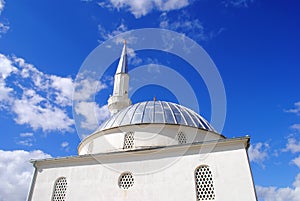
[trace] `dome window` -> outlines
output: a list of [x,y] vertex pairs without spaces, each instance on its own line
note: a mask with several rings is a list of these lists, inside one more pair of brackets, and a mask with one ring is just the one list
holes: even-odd
[[185,134],[183,132],[179,132],[177,135],[178,144],[186,144],[187,143],[187,139]]
[[133,186],[134,182],[134,180],[133,175],[129,172],[125,172],[127,173],[124,173],[120,175],[118,184],[120,188],[126,190]]
[[54,188],[52,199],[52,201],[65,201],[66,196],[67,182],[66,178],[65,177],[61,177],[57,179],[55,183]]
[[134,134],[133,132],[129,132],[125,134],[124,139],[124,144],[123,149],[129,149],[133,148],[134,144]]
[[214,188],[213,181],[212,173],[209,167],[210,166],[199,166],[195,171],[195,178],[196,192],[197,200],[200,201],[210,200],[214,200],[215,198]]

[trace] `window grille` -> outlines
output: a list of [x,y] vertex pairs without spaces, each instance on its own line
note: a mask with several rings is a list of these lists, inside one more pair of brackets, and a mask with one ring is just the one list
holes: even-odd
[[185,134],[183,132],[179,132],[177,135],[178,144],[186,144],[187,143],[187,139]]
[[54,186],[54,190],[53,194],[52,201],[65,201],[66,196],[67,182],[66,178],[64,177],[60,177],[62,178],[57,179]]
[[196,192],[197,200],[199,201],[210,200],[214,200],[215,198],[214,188],[213,181],[212,173],[209,167],[210,166],[199,166],[195,171],[195,178]]
[[130,133],[126,133],[124,137],[124,144],[123,148],[126,149],[128,149],[133,148],[134,144],[134,133],[132,132],[128,132]]
[[120,178],[119,176],[119,181],[118,183],[120,188],[125,189],[125,190],[128,189],[133,186],[134,182],[134,179],[132,174],[128,172],[121,174]]

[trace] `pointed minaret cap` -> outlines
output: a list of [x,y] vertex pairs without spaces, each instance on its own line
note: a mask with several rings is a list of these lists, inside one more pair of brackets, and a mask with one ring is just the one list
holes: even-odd
[[127,75],[128,71],[127,56],[126,40],[124,40],[124,44],[121,56],[119,62],[117,69],[116,74],[122,73],[126,73]]

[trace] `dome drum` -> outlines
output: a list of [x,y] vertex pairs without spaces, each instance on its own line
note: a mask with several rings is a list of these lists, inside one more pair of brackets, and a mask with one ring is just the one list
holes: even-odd
[[[217,140],[219,139],[223,139],[224,137],[214,132],[201,129],[193,127],[167,124],[144,124],[140,125],[131,125],[125,126],[118,128],[112,128],[108,130],[102,131],[98,131],[84,139],[80,145],[78,149],[79,155],[90,154],[104,153],[117,151],[139,149],[151,147],[158,147],[175,145],[182,144],[182,136],[184,136],[184,144],[188,143]],[[125,148],[126,136],[129,133],[133,134],[131,138],[133,146],[130,148]],[[180,137],[178,136],[180,133]]]

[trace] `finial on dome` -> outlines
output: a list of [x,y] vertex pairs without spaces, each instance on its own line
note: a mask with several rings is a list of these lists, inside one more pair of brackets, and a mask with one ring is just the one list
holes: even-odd
[[153,101],[156,101],[157,100],[155,95],[153,98]]

